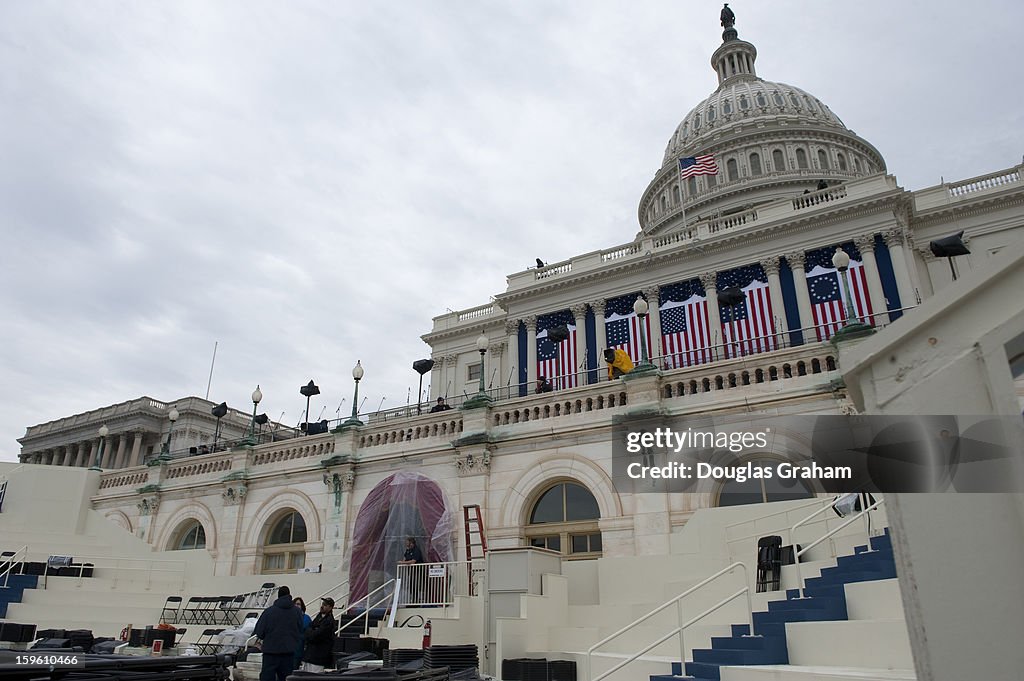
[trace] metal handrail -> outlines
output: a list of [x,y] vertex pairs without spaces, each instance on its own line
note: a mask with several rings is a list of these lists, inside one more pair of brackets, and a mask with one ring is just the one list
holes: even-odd
[[828,499],[816,498],[807,502],[788,509],[776,512],[765,516],[734,522],[725,526],[726,543],[732,543],[756,537],[758,533],[741,537],[730,539],[728,537],[731,528],[747,524],[754,523],[781,515],[785,515],[826,501],[831,504],[831,497]]
[[[593,645],[587,650],[585,677],[586,681],[599,681],[634,661],[650,650],[678,634],[680,643],[680,659],[685,663],[684,629],[743,594],[747,595],[748,624],[753,635],[752,608],[749,577],[746,564],[739,562],[735,562],[682,593]],[[598,648],[631,630],[643,622],[674,604],[678,605],[679,626],[660,639],[596,677],[591,677],[591,658]],[[731,572],[739,567],[743,573],[744,587],[685,623],[683,621],[682,598],[702,588],[724,574]]]
[[[181,560],[142,558],[80,555],[76,555],[74,567],[78,567],[79,585],[84,575],[85,561],[94,561],[93,565],[89,566],[98,569],[102,568],[114,571],[112,578],[114,587],[118,582],[117,572],[146,572],[147,577],[146,586],[147,590],[151,587],[153,573],[181,573],[181,588],[184,589],[187,561]],[[129,563],[144,563],[145,567],[133,567],[121,565],[122,562]],[[172,564],[177,567],[155,567],[156,564]],[[107,562],[112,560],[113,564],[102,565],[101,562]]]
[[[392,598],[392,593],[388,592],[380,599],[376,601],[371,605],[370,602],[370,597],[380,591],[388,587],[396,584],[396,579],[391,579],[386,582],[369,593],[364,597],[366,604],[364,611],[359,615],[338,628],[336,634],[339,634],[353,623],[361,619],[364,619],[364,634],[368,634],[368,624],[370,611]],[[348,607],[352,607],[351,603]]]
[[27,560],[28,544],[16,550],[9,559],[9,563],[2,576],[4,580],[3,587],[7,589],[8,585],[9,577],[15,565],[18,564],[16,561],[18,554],[23,553],[25,554],[24,558],[20,564],[22,566],[22,571],[18,574],[23,574],[24,564]]
[[[340,583],[330,588],[312,600],[322,599],[327,596],[331,593],[343,587],[348,585],[350,580],[347,578]],[[347,604],[345,607],[347,608]]]
[[[800,598],[806,598],[802,566],[800,559],[802,555],[822,542],[869,513],[884,504],[884,498],[877,501],[838,526],[813,542],[813,543],[799,550],[794,552],[794,559],[797,571],[798,583],[800,591]],[[867,552],[874,552],[871,548],[871,542],[870,531],[866,528],[867,542]],[[795,525],[791,532],[798,526]],[[810,515],[806,520],[810,520]],[[817,515],[820,511],[813,514]]]

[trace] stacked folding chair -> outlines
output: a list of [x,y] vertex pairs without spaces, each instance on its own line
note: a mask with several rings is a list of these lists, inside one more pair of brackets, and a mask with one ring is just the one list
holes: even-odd
[[179,610],[181,608],[182,600],[181,596],[167,596],[161,612],[160,621],[169,624],[178,624]]

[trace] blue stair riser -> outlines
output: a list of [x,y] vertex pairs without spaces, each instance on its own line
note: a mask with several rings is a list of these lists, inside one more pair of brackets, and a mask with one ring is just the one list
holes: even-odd
[[820,597],[816,598],[811,597],[802,599],[792,599],[784,601],[773,601],[768,603],[768,612],[773,612],[785,610],[816,609],[841,608],[845,608],[845,598],[824,598]]
[[693,662],[712,663],[724,666],[749,665],[788,664],[788,651],[775,649],[771,650],[743,650],[733,649],[711,650],[693,650]]
[[750,627],[748,624],[733,624],[731,626],[732,636],[747,636],[751,634]]
[[750,636],[740,636],[738,637],[712,637],[711,641],[713,649],[734,649],[761,650],[774,647],[786,647],[785,637]]
[[889,571],[865,572],[858,573],[841,574],[809,579],[805,581],[805,588],[830,587],[842,586],[846,584],[868,581],[875,581],[887,579],[891,579],[896,577],[895,570]]
[[876,562],[894,564],[894,555],[891,550],[885,550],[883,551],[876,551],[869,553],[862,553],[854,555],[841,556],[837,558],[837,565],[841,566],[849,564],[862,564]]
[[686,673],[695,677],[702,679],[707,679],[715,681],[721,681],[720,665],[709,663],[691,662],[687,662],[685,666]]
[[[889,559],[866,559],[858,561],[838,563],[836,566],[823,568],[820,572],[822,575],[827,574],[841,574],[855,572],[861,572],[887,570],[891,570],[895,569],[895,564],[893,560]],[[864,554],[867,555],[875,555],[873,554]]]
[[764,612],[754,614],[754,623],[755,631],[761,634],[769,635],[767,631],[762,629],[763,625],[782,624],[792,622],[825,621],[846,620],[847,616],[846,610],[832,609]]

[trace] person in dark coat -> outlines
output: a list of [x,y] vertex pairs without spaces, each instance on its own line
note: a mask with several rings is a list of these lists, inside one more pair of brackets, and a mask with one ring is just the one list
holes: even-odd
[[302,611],[295,606],[288,587],[283,585],[278,592],[278,599],[260,615],[254,630],[254,635],[262,641],[261,647],[263,660],[259,681],[286,681],[287,676],[294,670],[294,656],[302,639]]
[[326,667],[334,667],[333,651],[335,635],[338,625],[333,615],[334,600],[329,597],[323,598],[320,610],[305,633],[306,644],[302,671],[322,673]]

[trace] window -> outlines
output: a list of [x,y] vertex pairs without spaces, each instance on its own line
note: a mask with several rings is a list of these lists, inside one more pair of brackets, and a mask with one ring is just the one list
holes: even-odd
[[783,152],[779,149],[775,149],[772,153],[772,159],[773,169],[776,171],[782,171],[786,169]]
[[807,153],[801,148],[796,149],[796,157],[797,165],[799,169],[808,169]]
[[822,169],[829,169],[830,167],[827,154],[824,149],[819,149],[817,153],[819,167]]
[[698,113],[694,115],[693,123],[693,127],[695,131],[699,129],[701,124],[701,118],[699,113]]
[[761,162],[759,154],[755,152],[750,155],[749,160],[751,172],[751,175],[756,176],[760,176],[762,173],[762,169]]
[[272,524],[266,537],[263,561],[263,573],[282,572],[291,572],[305,567],[305,551],[304,544],[307,540],[307,534],[305,522],[299,513],[292,511],[280,517]]
[[733,111],[731,100],[727,99],[723,101],[722,106],[724,114],[731,114]]
[[199,521],[194,520],[186,522],[176,536],[178,537],[172,546],[170,550],[185,550],[204,549],[206,545],[205,529]]
[[739,108],[742,112],[749,108],[749,101],[746,95],[741,95],[738,100],[739,104]]
[[798,98],[795,93],[790,93],[790,101],[794,108],[799,109],[801,108],[801,104]]
[[665,195],[662,195],[660,200],[661,210],[664,213],[667,209],[667,199]]
[[692,176],[687,179],[687,193],[690,197],[696,194],[696,178]]
[[482,365],[478,363],[476,364],[472,364],[467,367],[467,381],[472,382],[476,381],[477,383],[479,380],[481,375]]
[[526,532],[527,543],[531,546],[545,548],[562,553],[571,558],[598,558],[602,550],[601,534],[598,525],[600,510],[595,498],[585,487],[573,482],[560,482],[545,490],[533,506]]
[[707,175],[707,184],[708,188],[712,188],[717,186],[717,177],[714,175]]
[[681,201],[680,189],[678,185],[673,185],[672,191],[673,199],[673,203],[677,204]]
[[854,164],[854,168],[855,172],[859,173],[861,169],[859,159],[855,157],[854,158],[853,160]]
[[785,102],[781,94],[777,91],[773,93],[773,99],[775,104],[779,107],[784,107]]
[[709,105],[707,112],[707,119],[709,123],[713,122],[716,118],[716,109],[714,105]]
[[727,168],[727,176],[729,181],[734,181],[738,180],[738,165],[736,159],[729,159],[726,164]]
[[[804,481],[783,479],[774,476],[767,479],[748,479],[741,482],[731,480],[721,485],[718,494],[718,506],[729,506],[810,498],[815,495]],[[751,461],[754,469],[765,468],[773,471],[779,461],[767,458],[756,458]],[[746,465],[748,461],[729,463],[729,467]]]
[[848,167],[847,162],[845,157],[842,153],[838,153],[837,158],[839,169],[842,171],[847,171]]
[[756,104],[760,107],[767,107],[767,100],[762,92],[758,92],[755,98]]

